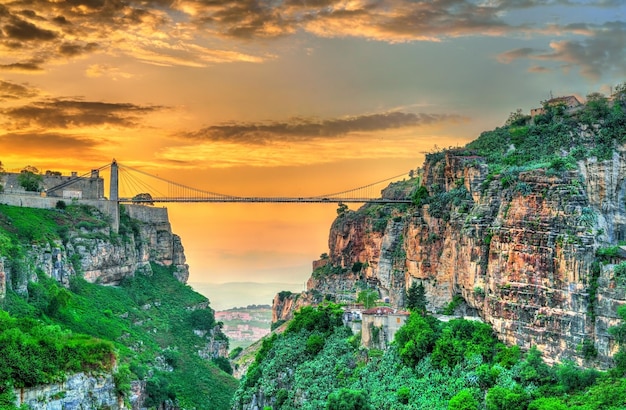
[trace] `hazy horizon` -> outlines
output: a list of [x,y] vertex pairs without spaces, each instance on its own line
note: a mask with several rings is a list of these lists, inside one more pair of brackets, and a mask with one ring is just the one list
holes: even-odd
[[228,282],[220,283],[198,282],[188,282],[188,284],[197,292],[203,295],[209,299],[211,307],[216,311],[221,311],[239,307],[245,307],[249,305],[272,305],[274,296],[281,291],[285,290],[299,293],[304,290],[304,284],[275,282],[271,283],[251,282]]

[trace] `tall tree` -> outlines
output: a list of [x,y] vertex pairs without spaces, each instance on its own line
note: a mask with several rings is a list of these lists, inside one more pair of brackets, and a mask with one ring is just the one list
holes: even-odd
[[407,308],[413,311],[420,312],[422,315],[426,313],[426,308],[427,302],[425,293],[425,289],[422,283],[413,282],[409,289],[408,289],[406,297],[407,301]]
[[21,172],[17,177],[18,182],[26,191],[37,192],[41,191],[41,186],[43,182],[43,176],[39,174],[39,170],[33,166],[27,165]]

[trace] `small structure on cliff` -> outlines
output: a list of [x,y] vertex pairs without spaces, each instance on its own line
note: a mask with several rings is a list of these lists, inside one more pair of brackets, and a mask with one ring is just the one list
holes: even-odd
[[[79,176],[77,172],[73,172],[69,175],[63,175],[59,172],[49,171],[42,175],[41,188],[46,195],[51,197],[69,199],[78,199],[99,200],[104,198],[104,180],[99,174],[99,170],[92,170],[88,176]],[[2,184],[6,192],[13,193],[25,192],[17,179],[21,173],[5,173],[2,177]]]
[[531,118],[545,113],[545,107],[552,107],[563,106],[566,113],[570,113],[574,111],[583,105],[583,104],[577,97],[573,95],[557,97],[542,102],[542,107],[538,108],[533,108],[530,112]]
[[386,349],[390,343],[394,340],[395,335],[399,328],[403,326],[409,317],[409,312],[405,311],[401,311],[388,307],[375,307],[361,312],[362,319],[361,334],[361,344],[366,347],[371,348],[377,348]]

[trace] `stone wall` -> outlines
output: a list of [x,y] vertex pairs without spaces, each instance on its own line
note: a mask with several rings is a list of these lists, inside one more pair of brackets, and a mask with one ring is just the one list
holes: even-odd
[[[68,176],[49,174],[42,175],[42,187],[43,191],[48,192],[48,196],[60,198],[64,197],[64,191],[71,191],[79,193],[82,199],[99,200],[104,199],[104,181],[99,175],[98,171],[93,171],[89,177],[79,177],[74,174]],[[0,179],[5,191],[19,193],[24,191],[18,181],[19,173],[6,173]],[[68,183],[66,187],[53,191],[49,190],[64,183]]]
[[26,192],[13,193],[4,191],[6,192],[0,193],[0,204],[14,206],[44,209],[54,209],[58,201],[62,200],[68,204],[82,204],[95,207],[103,213],[111,218],[111,226],[114,231],[118,233],[119,227],[119,215],[117,202],[104,200],[74,199],[75,200],[43,196],[40,193]]

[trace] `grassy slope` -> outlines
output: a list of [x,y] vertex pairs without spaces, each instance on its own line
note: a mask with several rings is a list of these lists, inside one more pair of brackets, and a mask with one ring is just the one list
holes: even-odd
[[[151,278],[141,275],[127,280],[118,287],[106,287],[88,283],[79,278],[72,279],[69,291],[61,288],[52,280],[39,273],[39,283],[29,283],[29,296],[20,296],[9,290],[2,307],[19,320],[36,319],[39,323],[59,326],[74,333],[89,335],[111,342],[118,356],[121,369],[129,368],[133,373],[128,377],[148,380],[148,389],[154,402],[174,398],[185,408],[204,408],[227,409],[237,381],[209,361],[200,358],[196,352],[206,346],[207,341],[192,332],[199,324],[192,325],[192,308],[209,300],[175,279],[169,269],[153,265],[154,274]],[[15,265],[23,254],[24,243],[64,243],[68,239],[71,225],[98,229],[106,225],[95,211],[82,207],[70,207],[66,210],[43,210],[0,206],[0,254]],[[208,308],[204,325],[209,328],[213,325],[213,312]],[[107,240],[122,240],[114,235]],[[162,358],[160,362],[154,359],[158,356]]]

